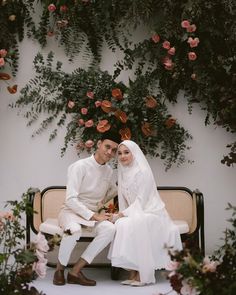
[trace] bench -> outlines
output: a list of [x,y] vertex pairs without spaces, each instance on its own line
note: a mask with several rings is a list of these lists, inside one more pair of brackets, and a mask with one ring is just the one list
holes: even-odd
[[[204,255],[205,253],[204,230],[204,204],[203,195],[199,190],[192,191],[185,187],[167,187],[161,186],[157,188],[170,216],[179,229],[182,242],[186,244],[188,248],[199,251]],[[58,226],[57,218],[59,211],[65,198],[66,188],[65,186],[50,186],[41,191],[36,190],[29,195],[30,203],[34,211],[34,215],[27,216],[26,227],[26,233],[27,245],[31,239],[31,232],[36,234],[40,231],[46,235],[63,235],[63,230]],[[94,237],[94,231],[90,228],[83,228],[81,237],[79,242],[90,242]],[[115,268],[112,268],[112,278],[117,279]],[[49,262],[48,266],[55,266],[55,264]]]

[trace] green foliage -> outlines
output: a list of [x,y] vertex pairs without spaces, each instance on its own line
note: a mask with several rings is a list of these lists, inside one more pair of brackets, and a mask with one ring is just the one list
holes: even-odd
[[224,233],[224,244],[210,257],[203,257],[198,254],[191,254],[187,248],[180,252],[174,252],[170,251],[174,267],[168,277],[170,281],[172,288],[179,294],[185,295],[188,294],[213,295],[217,294],[224,295],[234,295],[236,291],[236,207],[228,204],[227,210],[232,210],[232,217],[228,220],[231,224],[231,227],[226,229]]
[[165,162],[167,169],[174,163],[180,164],[185,161],[184,153],[187,148],[186,141],[191,138],[188,132],[175,121],[168,112],[160,93],[153,94],[148,82],[149,78],[141,75],[134,81],[130,81],[128,87],[121,82],[115,82],[114,78],[106,72],[91,69],[87,71],[79,68],[75,70],[70,74],[63,72],[61,68],[62,64],[58,62],[54,65],[53,60],[53,55],[51,52],[45,61],[42,55],[38,54],[34,61],[36,75],[21,91],[20,97],[12,107],[28,107],[24,115],[28,120],[29,126],[38,119],[40,113],[45,113],[49,116],[44,120],[36,131],[34,135],[38,134],[49,127],[49,126],[55,119],[57,127],[52,131],[50,139],[53,139],[57,134],[58,128],[67,123],[67,132],[65,138],[65,143],[62,153],[64,153],[69,143],[77,143],[79,153],[86,148],[89,152],[106,128],[118,130],[124,139],[131,138],[140,145],[144,152],[152,156],[160,156]]

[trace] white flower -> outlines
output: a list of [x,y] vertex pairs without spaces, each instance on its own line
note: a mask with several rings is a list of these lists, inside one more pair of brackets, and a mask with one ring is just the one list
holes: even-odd
[[44,235],[40,232],[39,232],[34,240],[34,243],[37,250],[45,253],[45,251],[46,253],[49,249],[48,243]]
[[184,280],[183,279],[182,284],[183,285],[180,291],[182,295],[198,295],[200,292],[196,290],[196,288],[188,284],[187,281]]

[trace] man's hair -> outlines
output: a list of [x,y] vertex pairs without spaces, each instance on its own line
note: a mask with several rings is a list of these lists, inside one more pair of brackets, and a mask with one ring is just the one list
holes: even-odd
[[115,142],[119,144],[119,142],[120,144],[122,140],[121,139],[121,135],[117,132],[113,130],[114,131],[109,130],[107,131],[102,134],[100,139],[102,140],[102,141],[107,139]]

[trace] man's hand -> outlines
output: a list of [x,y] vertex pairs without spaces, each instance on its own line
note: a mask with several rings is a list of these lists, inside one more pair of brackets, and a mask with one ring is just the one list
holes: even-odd
[[91,220],[100,221],[108,220],[110,218],[111,214],[109,213],[104,213],[98,214],[100,213],[94,213],[92,217],[91,216]]

